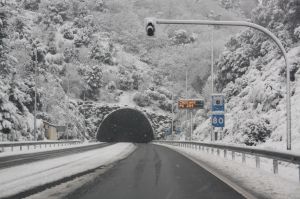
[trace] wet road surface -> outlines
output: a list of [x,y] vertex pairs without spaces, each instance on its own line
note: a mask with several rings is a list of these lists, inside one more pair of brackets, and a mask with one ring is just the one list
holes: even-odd
[[89,199],[240,199],[244,197],[214,176],[187,158],[180,154],[165,147],[149,144],[138,144],[136,151],[127,158],[121,161],[114,167],[101,176],[91,185],[77,192],[72,198]]

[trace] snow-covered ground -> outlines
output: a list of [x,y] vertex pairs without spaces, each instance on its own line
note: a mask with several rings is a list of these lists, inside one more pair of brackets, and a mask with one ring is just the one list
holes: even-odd
[[[82,142],[84,143],[76,144],[68,144],[64,145],[60,144],[58,147],[58,144],[45,145],[45,144],[38,145],[37,144],[36,149],[33,145],[28,148],[27,146],[23,146],[21,151],[19,146],[14,147],[12,152],[11,147],[3,147],[4,150],[2,152],[2,148],[0,148],[0,157],[3,157],[12,155],[16,155],[32,153],[47,151],[57,150],[60,149],[73,148],[87,146],[99,144],[99,142],[95,142],[91,143],[87,142]],[[7,143],[6,141],[5,143]],[[18,143],[19,145],[19,142]]]
[[275,176],[272,172],[272,165],[271,161],[264,159],[261,160],[261,165],[260,169],[255,169],[255,160],[247,156],[247,164],[243,164],[240,157],[236,155],[235,161],[230,160],[231,154],[227,155],[228,159],[222,158],[212,154],[200,151],[193,149],[177,147],[178,146],[162,145],[177,151],[200,164],[212,169],[213,173],[219,174],[230,181],[235,186],[240,187],[248,192],[253,194],[259,198],[282,199],[298,199],[300,195],[300,189],[298,175],[298,167],[288,164],[279,164],[279,174]]
[[18,193],[31,189],[35,187],[40,186],[63,179],[63,178],[77,174],[88,170],[95,169],[101,166],[110,164],[114,162],[122,159],[126,157],[135,150],[135,145],[130,143],[118,143],[110,146],[77,154],[41,161],[22,165],[0,170],[0,185],[1,183],[0,189],[1,197],[9,196]]

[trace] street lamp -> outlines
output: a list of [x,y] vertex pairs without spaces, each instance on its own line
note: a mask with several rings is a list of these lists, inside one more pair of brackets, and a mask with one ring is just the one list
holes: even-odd
[[259,25],[250,22],[242,21],[224,21],[202,20],[176,20],[162,19],[148,18],[145,20],[146,24],[146,28],[148,36],[154,36],[155,31],[153,31],[153,34],[149,34],[150,32],[149,33],[150,26],[153,26],[153,30],[155,30],[155,25],[158,24],[170,24],[193,25],[204,25],[223,26],[227,26],[248,27],[253,28],[262,32],[269,36],[277,45],[281,51],[284,57],[286,66],[286,82],[287,86],[286,93],[286,100],[287,122],[286,126],[287,132],[287,141],[286,139],[287,150],[291,150],[291,117],[290,86],[290,68],[288,59],[286,51],[280,40],[271,32],[267,29]]

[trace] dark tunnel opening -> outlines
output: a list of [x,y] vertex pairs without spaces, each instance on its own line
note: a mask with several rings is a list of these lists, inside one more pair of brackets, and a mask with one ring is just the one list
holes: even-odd
[[151,141],[154,137],[153,130],[151,125],[147,117],[141,112],[134,109],[126,108],[124,109],[120,109],[113,112],[106,117],[101,123],[97,133],[97,140],[103,142],[127,142],[146,143]]

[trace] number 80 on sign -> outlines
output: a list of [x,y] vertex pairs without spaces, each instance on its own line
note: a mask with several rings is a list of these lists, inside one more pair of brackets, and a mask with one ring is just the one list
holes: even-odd
[[213,114],[212,117],[212,126],[217,127],[224,127],[225,125],[225,119],[224,114]]

